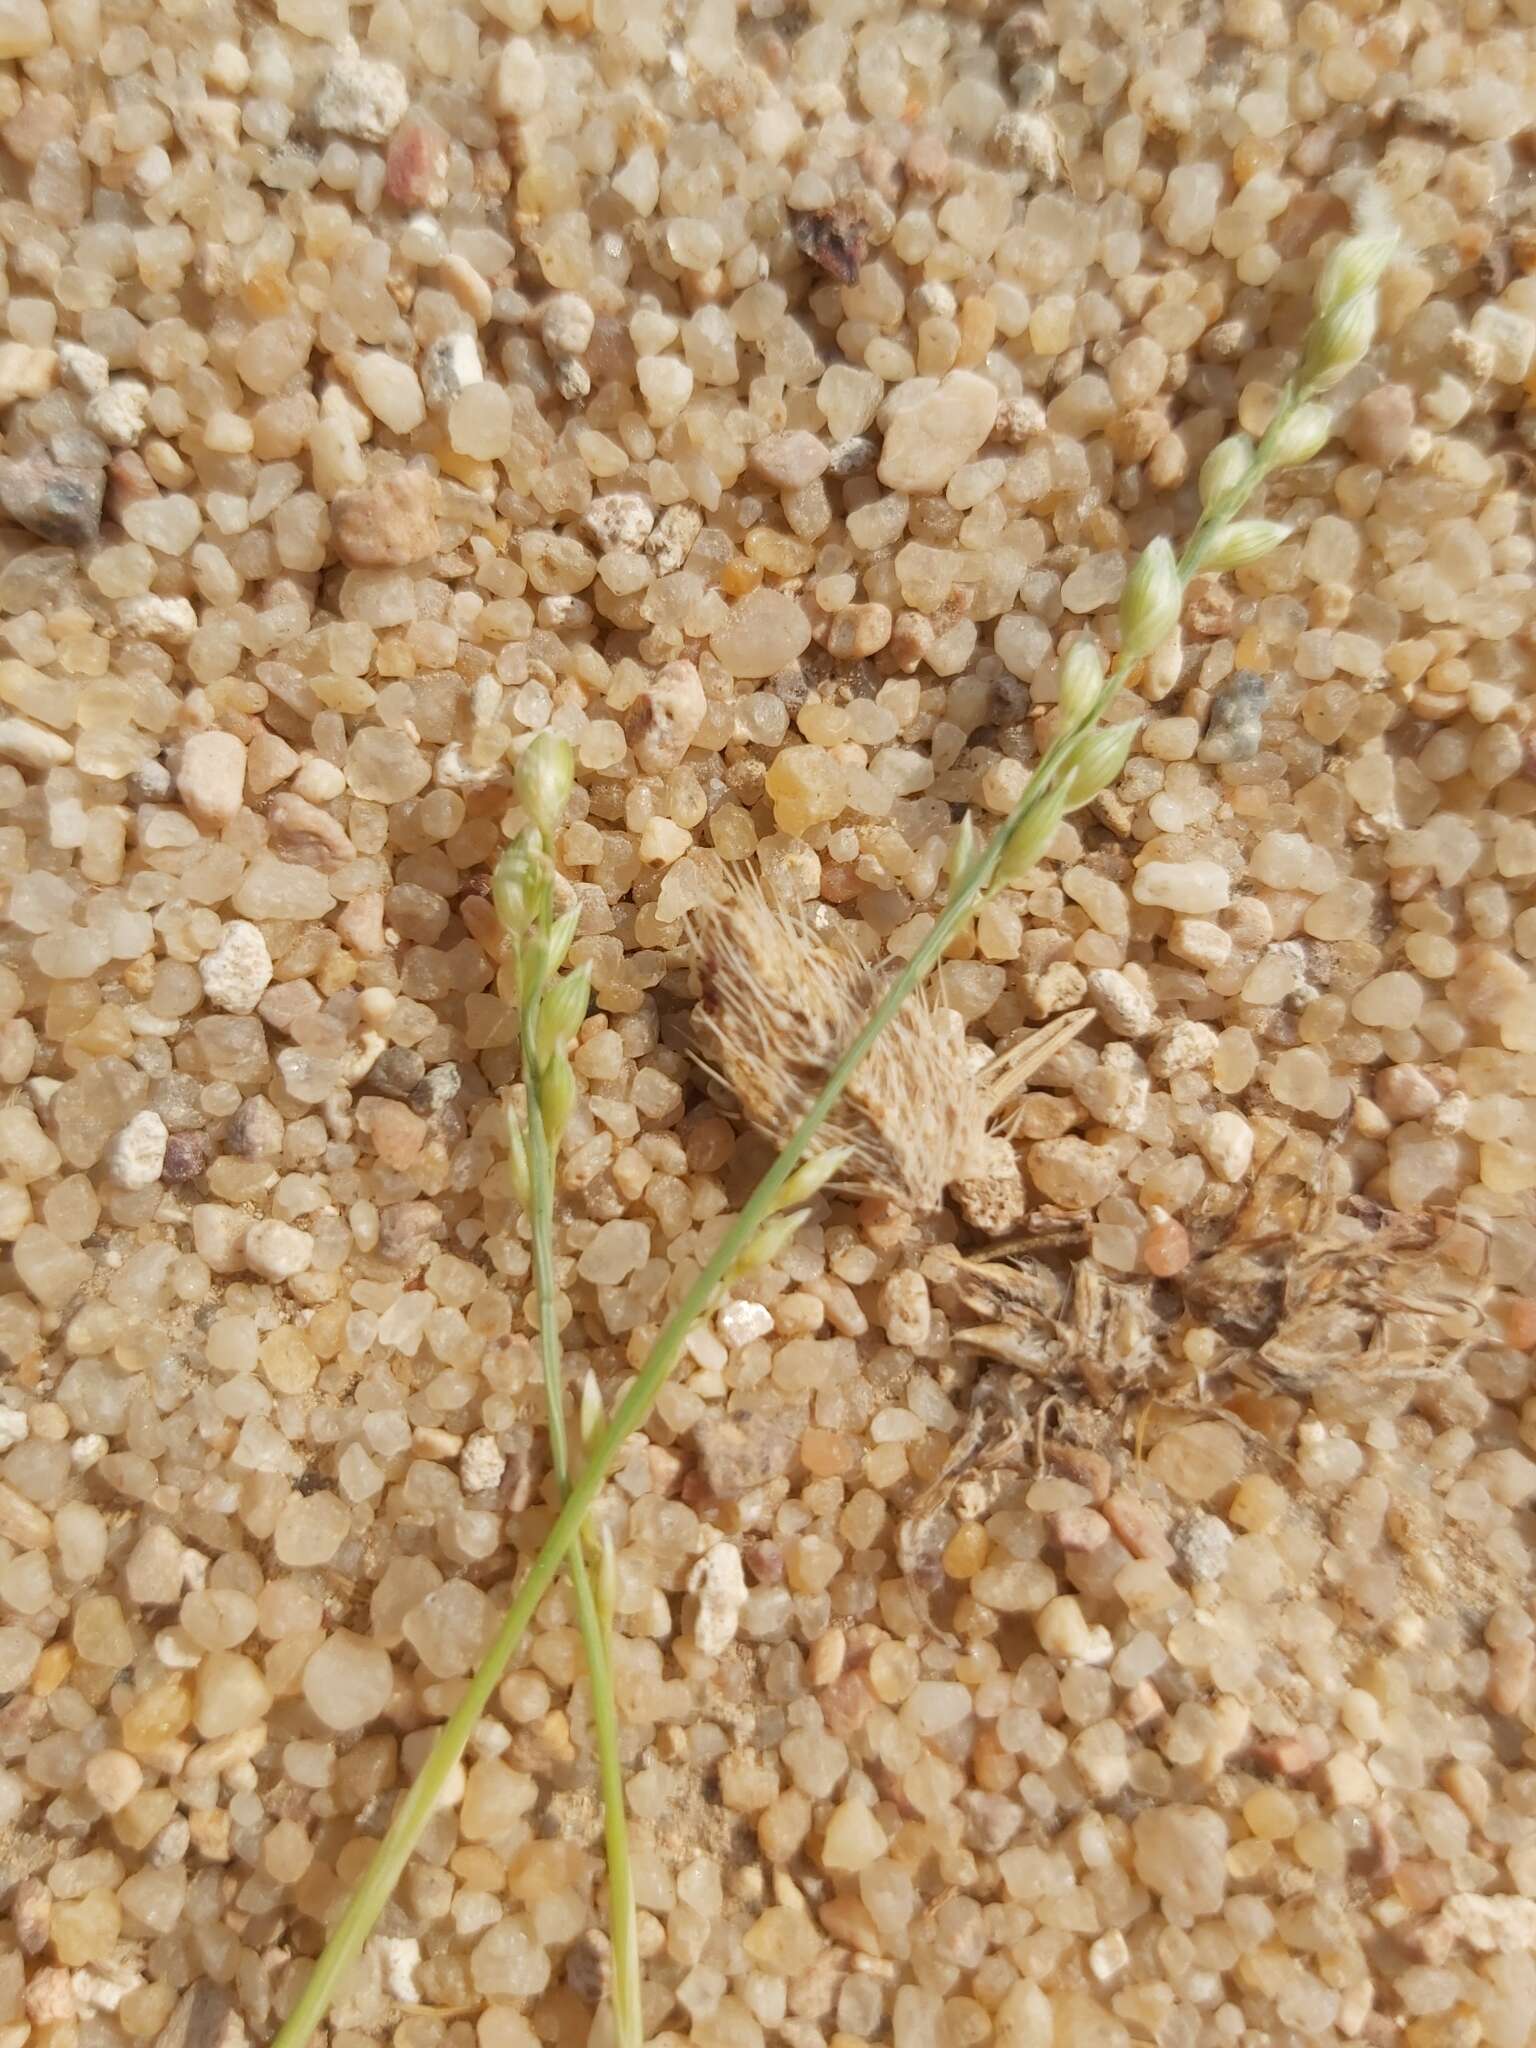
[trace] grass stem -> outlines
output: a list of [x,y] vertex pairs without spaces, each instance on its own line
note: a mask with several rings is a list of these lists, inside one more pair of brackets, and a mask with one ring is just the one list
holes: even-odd
[[[613,1972],[611,1993],[618,2048],[641,2048],[643,2036],[636,1913],[611,1652],[612,1617],[601,1615],[582,1541],[567,1552],[578,1625],[588,1672],[604,1827]],[[537,1083],[536,1037],[539,1003],[538,996],[522,1010],[521,1029],[527,1110],[527,1149],[530,1185],[529,1215],[539,1343],[552,1467],[562,1499],[569,1495],[570,1476],[553,1253],[553,1158]]]
[[[410,1787],[274,2043],[274,2048],[305,2048],[367,1940],[491,1697],[566,1554],[571,1554],[579,1617],[592,1596],[580,1550],[583,1525],[627,1438],[645,1423],[696,1322],[711,1310],[745,1257],[770,1245],[759,1234],[775,1219],[789,1179],[811,1148],[864,1057],[931,971],[986,895],[1014,872],[1006,856],[1045,841],[1066,804],[1087,801],[1097,785],[1090,776],[1086,793],[1068,780],[1083,761],[1080,745],[1102,718],[1139,662],[1140,654],[1123,653],[1076,718],[1064,718],[1014,808],[982,850],[962,860],[941,913],[832,1068],[820,1092],[661,1331],[644,1365],[590,1443],[579,1473],[569,1475],[560,1398],[558,1335],[554,1325],[550,1199],[538,1197],[546,1219],[534,1228],[534,1260],[540,1300],[540,1341],[550,1405],[552,1450],[565,1499],[457,1708],[441,1730],[415,1783]],[[1230,487],[1214,492],[1176,563],[1168,563],[1180,594],[1214,550],[1220,532],[1272,470],[1305,458],[1279,446],[1287,425],[1314,390],[1326,389],[1366,352],[1374,326],[1374,288],[1391,253],[1391,242],[1342,244],[1324,277],[1328,300],[1303,347],[1303,367],[1282,392],[1269,427]],[[613,1873],[628,1870],[627,1846],[617,1851],[613,1822],[623,1827],[615,1716],[605,1732],[602,1713],[612,1714],[612,1690],[597,1679],[604,1662],[600,1616],[591,1602],[597,1655],[588,1647],[607,1818],[616,1966],[621,1911]],[[529,1187],[551,1183],[550,1149],[530,1093]],[[1346,321],[1345,286],[1360,300],[1371,299],[1370,317]],[[638,1982],[623,1990],[616,1969],[615,2012],[622,2030],[621,1998],[638,2000]],[[546,808],[565,801],[569,771],[562,790],[554,776]]]

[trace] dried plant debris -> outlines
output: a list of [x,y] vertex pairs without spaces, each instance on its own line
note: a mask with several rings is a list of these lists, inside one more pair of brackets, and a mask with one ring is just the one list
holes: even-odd
[[[1171,1405],[1219,1406],[1223,1387],[1308,1393],[1342,1377],[1384,1386],[1441,1377],[1461,1362],[1483,1325],[1464,1278],[1437,1256],[1443,1225],[1434,1216],[1406,1216],[1263,1173],[1225,1239],[1169,1283],[1111,1278],[1086,1254],[1082,1230],[1049,1223],[979,1259],[945,1246],[928,1255],[929,1280],[956,1306],[956,1344],[992,1362],[974,1382],[966,1420],[941,1470],[913,1503],[900,1535],[902,1560],[915,1599],[933,1589],[945,1510],[967,1519],[990,1511],[1001,1489],[990,1476],[1016,1469],[1054,1428],[1107,1442],[1123,1436],[1138,1393]],[[1197,1327],[1213,1332],[1223,1344],[1196,1376],[1179,1338]]]
[[[973,1057],[958,1015],[915,996],[876,1042],[820,1135],[819,1147],[848,1146],[853,1158],[841,1184],[851,1192],[882,1198],[915,1216],[930,1214],[951,1188],[974,1227],[998,1230],[1018,1224],[1024,1209],[1022,1181],[1013,1148],[1002,1134],[1026,1080],[1092,1017],[1086,1010],[1057,1020],[995,1058]],[[781,1144],[800,1121],[885,990],[887,967],[864,961],[836,922],[818,928],[797,910],[779,906],[755,880],[730,884],[690,919],[702,990],[695,1018],[705,1048],[754,1125]]]
[[1151,1377],[1157,1360],[1149,1286],[1112,1280],[1088,1257],[1075,1262],[1065,1280],[1038,1258],[976,1260],[949,1252],[934,1262],[962,1306],[989,1319],[959,1332],[957,1340],[982,1354],[1054,1384],[1079,1384],[1091,1400],[1103,1406]]
[[1169,1338],[1181,1327],[1206,1326],[1222,1341],[1206,1374],[1226,1372],[1269,1385],[1305,1390],[1338,1373],[1418,1378],[1444,1370],[1476,1330],[1479,1318],[1467,1304],[1465,1280],[1435,1259],[1443,1225],[1433,1215],[1403,1216],[1357,1197],[1344,1204],[1330,1194],[1263,1174],[1223,1240],[1169,1281],[1114,1280],[1084,1256],[1063,1277],[1046,1259],[1082,1234],[1032,1235],[978,1260],[948,1249],[932,1256],[933,1277],[982,1322],[958,1331],[958,1341],[1060,1387],[1077,1387],[1091,1400],[1106,1405],[1139,1388],[1187,1383],[1187,1364],[1160,1369]]
[[1190,1319],[1212,1328],[1229,1348],[1217,1365],[1271,1385],[1305,1391],[1340,1373],[1418,1380],[1449,1369],[1481,1320],[1468,1305],[1464,1278],[1447,1271],[1434,1257],[1443,1226],[1432,1214],[1402,1215],[1360,1198],[1343,1205],[1318,1189],[1282,1188],[1263,1176],[1226,1242],[1192,1263],[1178,1279],[1182,1304]]
[[802,254],[839,283],[850,286],[856,283],[868,251],[869,233],[867,222],[851,202],[843,201],[831,206],[791,214],[793,241]]

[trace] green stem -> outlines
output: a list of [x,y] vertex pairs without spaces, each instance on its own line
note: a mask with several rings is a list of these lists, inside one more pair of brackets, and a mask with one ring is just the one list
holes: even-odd
[[[304,2048],[384,1908],[449,1777],[568,1550],[578,1542],[582,1525],[629,1435],[643,1425],[676,1364],[691,1328],[705,1313],[768,1217],[786,1180],[810,1148],[863,1058],[941,957],[991,883],[1012,837],[1053,790],[1071,748],[1107,711],[1135,663],[1117,661],[1084,713],[1051,741],[1019,801],[991,839],[955,879],[945,908],[834,1067],[811,1107],[663,1328],[649,1356],[598,1437],[457,1708],[442,1729],[419,1776],[405,1796],[272,2048]],[[1269,470],[1269,451],[1282,422],[1305,399],[1305,391],[1292,383],[1283,393],[1274,419],[1241,481],[1205,511],[1178,563],[1185,584],[1198,569],[1200,545],[1218,522],[1232,517]]]
[[[579,1629],[587,1664],[603,1813],[613,1971],[612,2001],[619,2048],[641,2048],[643,2035],[636,1913],[610,1643],[593,1589],[583,1545],[578,1541],[567,1553]],[[552,1467],[562,1499],[569,1494],[570,1478],[553,1251],[553,1162],[537,1080],[536,1036],[541,989],[523,1010],[521,1028],[525,1088],[532,1258],[540,1350]]]
[[965,923],[975,898],[999,860],[1009,832],[1032,806],[1032,789],[1025,792],[1011,817],[965,871],[940,917],[841,1057],[805,1117],[762,1179],[664,1327],[643,1368],[627,1389],[570,1485],[557,1517],[519,1587],[488,1650],[407,1793],[273,2044],[273,2048],[304,2048],[323,2019],[346,1973],[363,1949],[451,1775],[566,1554],[579,1540],[581,1527],[629,1435],[642,1426],[675,1366],[694,1323],[708,1310],[729,1274],[772,1212],[779,1190],[810,1147],[859,1064]]

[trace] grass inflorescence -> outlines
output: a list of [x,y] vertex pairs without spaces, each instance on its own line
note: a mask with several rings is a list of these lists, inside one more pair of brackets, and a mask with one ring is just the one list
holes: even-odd
[[1236,434],[1215,448],[1201,472],[1202,515],[1180,554],[1160,536],[1136,560],[1122,593],[1117,657],[1108,666],[1091,640],[1079,639],[1062,657],[1058,729],[1014,807],[988,842],[978,847],[963,826],[944,906],[921,942],[862,1018],[839,996],[818,1023],[816,1058],[795,1081],[792,1129],[779,1116],[760,1118],[782,1146],[610,1414],[587,1416],[584,1463],[573,1471],[567,1451],[552,1268],[552,1161],[576,1088],[564,1050],[587,1007],[581,973],[560,974],[574,935],[574,919],[553,914],[553,832],[571,786],[570,752],[550,735],[535,740],[519,761],[518,794],[531,823],[497,870],[497,912],[518,949],[525,1113],[510,1126],[510,1172],[530,1219],[551,1447],[563,1505],[452,1716],[445,1724],[278,2034],[274,2048],[305,2048],[371,1932],[546,1589],[568,1557],[589,1673],[606,1822],[617,2022],[624,2048],[635,2048],[641,2024],[608,1640],[613,1614],[583,1555],[590,1512],[626,1440],[647,1418],[698,1320],[713,1309],[736,1277],[771,1262],[800,1227],[810,1195],[835,1177],[869,1186],[873,1141],[842,1106],[876,1047],[921,1043],[922,984],[981,905],[1036,867],[1066,815],[1091,801],[1116,780],[1135,742],[1136,722],[1103,723],[1133,673],[1173,633],[1192,577],[1257,561],[1286,536],[1275,522],[1238,516],[1268,475],[1314,457],[1331,433],[1331,416],[1315,401],[1365,355],[1375,334],[1377,285],[1393,251],[1391,238],[1363,235],[1341,241],[1324,265],[1300,361],[1258,443]]

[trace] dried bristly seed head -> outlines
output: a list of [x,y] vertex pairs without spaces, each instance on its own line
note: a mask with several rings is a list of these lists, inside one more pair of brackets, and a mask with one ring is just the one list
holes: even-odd
[[[705,1053],[736,1093],[750,1122],[780,1144],[787,1140],[883,993],[885,971],[865,964],[836,927],[818,933],[799,910],[780,908],[751,882],[736,883],[692,915],[691,928],[702,984],[696,1016]],[[846,1146],[847,1162],[835,1178],[851,1192],[882,1197],[915,1215],[933,1211],[951,1182],[966,1178],[986,1156],[987,1098],[965,1059],[959,1020],[914,996],[875,1043],[821,1131],[814,1152]]]

